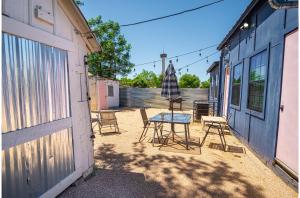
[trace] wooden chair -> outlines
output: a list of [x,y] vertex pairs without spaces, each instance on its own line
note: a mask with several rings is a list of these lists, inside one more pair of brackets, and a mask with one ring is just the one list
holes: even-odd
[[[151,123],[148,118],[145,108],[140,108],[140,111],[143,122],[143,130],[141,135],[139,139],[139,142],[141,142],[142,137],[145,137],[149,128],[154,128],[154,126],[151,126]],[[161,135],[162,137],[163,124],[161,123],[162,124],[158,124],[158,129],[159,127]]]

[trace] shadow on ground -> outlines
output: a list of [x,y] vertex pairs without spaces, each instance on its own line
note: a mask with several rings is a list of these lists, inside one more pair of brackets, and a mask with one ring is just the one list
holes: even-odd
[[[225,162],[218,160],[210,164],[197,159],[193,157],[169,156],[161,154],[153,155],[147,155],[145,152],[145,144],[133,143],[134,154],[116,152],[114,144],[104,144],[98,147],[95,152],[96,168],[95,176],[83,184],[74,188],[69,188],[61,197],[200,197],[263,197],[262,192],[262,188],[249,183],[245,177],[240,173],[235,171]],[[227,190],[227,185],[232,188]]]

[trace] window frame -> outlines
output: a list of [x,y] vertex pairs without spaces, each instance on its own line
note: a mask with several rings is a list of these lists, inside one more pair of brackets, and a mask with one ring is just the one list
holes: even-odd
[[[265,119],[265,112],[267,96],[267,90],[268,82],[269,70],[270,52],[270,43],[267,44],[267,45],[257,50],[252,54],[249,57],[248,64],[248,68],[247,81],[248,79],[246,91],[247,91],[246,110],[246,113],[252,116],[259,118],[263,120]],[[248,108],[249,89],[249,87],[250,75],[249,77],[251,66],[251,58],[252,58],[259,54],[263,52],[264,51],[266,51],[266,60],[265,75],[264,90],[263,97],[264,95],[263,102],[262,111],[260,112]]]
[[[244,61],[241,61],[237,63],[233,66],[232,67],[230,73],[230,101],[229,105],[230,103],[230,108],[232,108],[240,111],[241,110],[242,94],[243,83],[244,67]],[[239,105],[236,105],[231,103],[232,97],[232,89],[234,74],[234,68],[239,65],[241,66],[241,77],[240,90],[239,101]]]
[[[112,85],[107,85],[107,93],[108,91],[107,96],[110,97],[114,97],[114,86]],[[113,92],[110,92],[110,88],[111,90]],[[112,95],[109,94],[112,93]]]

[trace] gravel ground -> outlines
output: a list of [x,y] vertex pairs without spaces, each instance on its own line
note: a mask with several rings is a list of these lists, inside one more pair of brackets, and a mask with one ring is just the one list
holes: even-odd
[[[94,143],[95,169],[94,176],[76,186],[72,186],[65,190],[59,197],[63,198],[72,197],[161,197],[273,197],[297,197],[298,193],[286,184],[267,167],[236,138],[230,134],[226,135],[227,144],[232,147],[228,153],[218,149],[220,142],[218,134],[212,134],[208,135],[200,155],[194,155],[181,153],[167,152],[159,150],[159,144],[154,147],[150,142],[153,129],[149,129],[147,137],[142,143],[137,143],[142,130],[142,121],[138,109],[127,109],[116,113],[121,134],[111,133],[112,129],[108,128],[102,136],[98,132]],[[191,136],[203,138],[204,134],[201,124],[194,123],[190,125]],[[146,109],[149,117],[158,113],[168,111],[163,109]],[[183,131],[183,127],[176,125],[175,131]],[[190,110],[184,113],[192,113]]]

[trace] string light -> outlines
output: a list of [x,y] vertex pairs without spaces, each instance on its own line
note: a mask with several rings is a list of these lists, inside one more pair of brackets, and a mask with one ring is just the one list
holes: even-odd
[[201,55],[201,50],[199,50],[199,55],[201,58],[202,53]]
[[187,72],[189,72],[189,69],[187,65]]
[[[171,57],[165,59],[167,60],[171,60],[176,58],[176,62],[178,62],[179,61],[179,57],[184,56],[195,53],[201,52],[205,50],[209,49],[218,45],[219,44],[216,44],[212,45],[196,50],[181,54]],[[148,64],[159,62],[162,60],[160,58],[159,60],[155,60],[139,64],[135,64],[135,66],[150,65]],[[200,57],[200,54],[199,55]],[[178,61],[177,60],[178,58]]]
[[178,62],[178,57],[177,55],[176,62]]
[[154,63],[153,67],[155,68],[156,67],[155,62],[152,63]]
[[208,64],[209,60],[208,62],[208,57],[206,57],[206,61]]
[[208,58],[209,57],[210,57],[220,52],[218,51],[215,52],[211,54],[210,54],[204,58],[202,58],[191,63],[187,65],[180,68],[178,68],[178,71],[182,69],[190,66],[202,61]]

